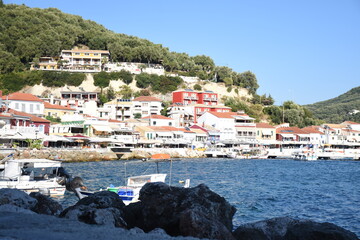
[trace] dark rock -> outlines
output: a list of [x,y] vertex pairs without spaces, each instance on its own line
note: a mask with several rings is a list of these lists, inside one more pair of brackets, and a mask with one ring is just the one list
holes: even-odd
[[36,205],[32,208],[30,209],[33,211],[40,214],[51,215],[53,215],[58,216],[63,210],[62,206],[56,201],[47,196],[46,196],[42,194],[33,192],[34,193],[30,193],[30,197],[32,197],[36,199],[37,201]]
[[88,197],[82,199],[78,201],[75,205],[68,208],[63,211],[60,215],[60,217],[76,220],[89,224],[106,225],[112,225],[118,227],[126,228],[127,226],[126,222],[123,219],[124,211],[123,213],[124,204],[117,194],[112,192],[106,191],[100,191]]
[[319,223],[308,220],[298,220],[287,217],[280,217],[267,220],[242,225],[233,232],[234,237],[238,240],[319,240],[325,239],[334,240],[354,240],[358,239],[356,235],[349,231],[330,223]]
[[[126,212],[133,212],[126,217],[129,226],[135,226],[140,228],[147,232],[157,228],[163,228],[169,235],[176,236],[182,235],[185,236],[194,236],[202,238],[213,238],[224,239],[219,237],[218,230],[226,234],[232,230],[232,218],[237,210],[227,202],[224,198],[213,192],[206,186],[202,184],[193,188],[170,187],[164,183],[148,183],[140,190],[140,203],[131,204],[126,207]],[[192,221],[185,222],[187,217],[192,216]],[[213,231],[210,227],[217,230]],[[205,224],[201,224],[202,220]]]
[[358,240],[359,238],[353,233],[345,229],[331,223],[319,223],[311,221],[306,221],[304,220],[290,226],[287,231],[284,239],[289,240],[298,240],[307,239],[311,240],[318,239],[341,240]]
[[202,213],[195,210],[187,210],[181,214],[179,223],[180,235],[187,236],[191,236],[200,238],[219,239],[228,240],[235,239],[230,231],[222,224],[218,221],[213,219],[209,219]]
[[0,189],[0,205],[10,204],[24,209],[31,209],[36,205],[37,201],[37,200],[31,197],[23,191],[17,189],[13,189],[3,188],[5,189]]

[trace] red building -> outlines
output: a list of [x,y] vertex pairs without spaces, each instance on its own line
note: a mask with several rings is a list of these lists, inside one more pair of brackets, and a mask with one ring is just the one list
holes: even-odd
[[213,106],[218,104],[218,94],[211,91],[199,92],[195,91],[191,89],[184,89],[186,90],[181,90],[173,92],[173,98],[172,102],[181,104],[184,106],[195,104],[202,104],[210,106]]

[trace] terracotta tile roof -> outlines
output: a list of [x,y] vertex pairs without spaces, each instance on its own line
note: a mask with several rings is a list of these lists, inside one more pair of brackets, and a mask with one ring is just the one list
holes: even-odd
[[113,119],[109,119],[108,122],[121,123],[123,123],[123,121]]
[[308,133],[304,131],[297,127],[284,127],[280,128],[277,128],[276,131],[277,134],[308,134]]
[[3,101],[4,100],[8,99],[9,100],[16,100],[27,101],[44,102],[41,99],[31,94],[27,93],[15,92],[16,93],[12,93],[6,96],[2,96]]
[[138,97],[134,99],[133,100],[133,101],[148,102],[154,101],[159,102],[161,102],[161,100],[157,98],[149,96],[142,96]]
[[18,111],[11,109],[9,109],[8,112],[16,115],[22,116],[29,117],[32,122],[39,122],[50,123],[50,121],[40,117],[38,117],[34,115],[23,112]]
[[77,52],[82,53],[80,52],[85,53],[109,53],[109,51],[105,50],[87,50],[80,49],[76,50],[63,50],[61,51],[68,52]]
[[44,102],[44,107],[47,109],[52,109],[65,110],[72,111],[76,111],[76,110],[72,108],[59,105],[53,104],[47,103],[49,102]]
[[317,129],[320,127],[315,126],[311,126],[307,127],[300,129],[308,133],[315,133],[324,135],[322,134],[325,134]]
[[341,124],[343,125],[360,125],[360,123],[355,122],[351,121],[346,121]]
[[249,116],[246,114],[239,114],[235,112],[207,112],[210,113],[219,118],[234,118],[234,116]]
[[340,124],[323,124],[327,126],[328,126],[328,127],[333,129],[337,128],[341,128],[339,129],[344,128],[347,126]]
[[275,127],[267,123],[256,123],[256,128],[270,128],[275,129]]
[[191,131],[184,128],[178,128],[170,126],[149,126],[150,129],[157,131],[178,131],[190,133],[195,133]]
[[168,120],[172,120],[174,119],[161,115],[153,115],[145,117],[141,118],[143,119],[161,119]]

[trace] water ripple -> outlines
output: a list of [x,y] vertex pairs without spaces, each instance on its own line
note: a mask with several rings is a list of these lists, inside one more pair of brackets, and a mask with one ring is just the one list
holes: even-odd
[[[172,178],[171,185],[176,185],[179,180],[190,178],[192,186],[204,183],[212,190],[224,197],[238,209],[233,220],[235,226],[245,223],[252,222],[274,217],[286,216],[309,219],[321,222],[331,222],[354,232],[360,237],[360,189],[359,185],[360,173],[360,162],[350,161],[315,161],[311,162],[287,160],[243,160],[221,159],[181,159],[181,161],[173,161]],[[74,175],[82,177],[89,188],[96,189],[103,188],[111,184],[118,185],[125,184],[124,179],[131,175],[151,174],[157,171],[154,163],[126,164],[126,169],[123,161],[108,161],[106,162],[72,163],[65,164],[66,169]],[[71,193],[66,193],[65,197],[59,200],[64,206],[76,203],[76,198]],[[170,163],[160,163],[160,172],[169,173]]]

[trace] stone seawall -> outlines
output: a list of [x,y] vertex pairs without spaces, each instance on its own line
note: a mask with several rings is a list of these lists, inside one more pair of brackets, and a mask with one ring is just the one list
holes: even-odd
[[[20,159],[29,158],[36,159],[34,158],[56,159],[61,159],[67,162],[77,162],[96,161],[100,161],[117,160],[118,158],[115,153],[106,149],[43,149],[39,150],[35,149],[32,150],[26,149],[22,150],[16,150],[13,158]],[[4,157],[7,155],[3,156]]]
[[[98,161],[102,161],[117,160],[119,159],[115,153],[105,148],[95,149],[66,149],[48,148],[44,148],[40,150],[34,149],[28,149],[14,150],[14,158],[19,159],[29,158],[36,159],[34,158],[57,159],[61,159],[67,162],[77,162]],[[206,157],[202,151],[198,151],[187,148],[138,148],[129,153],[125,153],[119,160],[141,159],[146,158],[151,158],[152,154],[160,153],[164,153],[168,154],[173,158],[199,158]],[[9,152],[5,153],[0,153],[0,160],[9,154]]]

